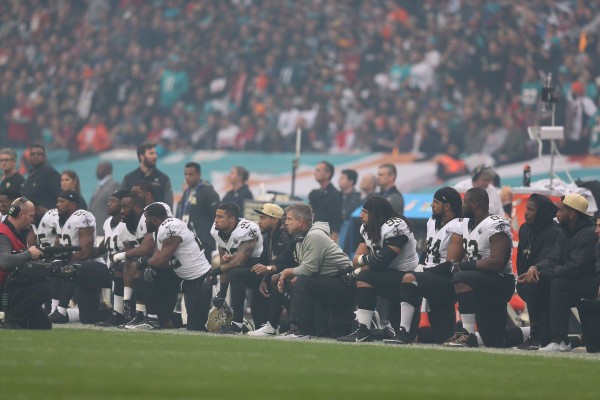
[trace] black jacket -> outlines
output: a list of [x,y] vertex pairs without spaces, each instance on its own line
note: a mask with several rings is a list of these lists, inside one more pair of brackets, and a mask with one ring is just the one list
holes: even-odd
[[231,190],[226,193],[222,200],[223,203],[234,203],[238,205],[242,214],[239,215],[243,216],[244,212],[244,200],[253,200],[253,195],[246,184],[241,187],[237,191]]
[[147,181],[152,184],[154,201],[163,202],[169,205],[169,207],[173,207],[173,193],[170,178],[156,168],[152,171],[150,175],[147,176],[139,167],[125,176],[122,183],[122,189],[130,190],[138,181]]
[[342,193],[342,199],[343,203],[342,210],[342,221],[345,221],[351,218],[352,214],[362,203],[361,196],[360,192],[354,190],[350,193],[346,194]]
[[397,213],[404,216],[404,199],[402,193],[398,190],[396,186],[395,186],[387,190],[379,192],[377,195],[386,198],[392,206]]
[[532,266],[537,264],[549,255],[558,239],[562,240],[563,236],[562,230],[557,223],[553,220],[557,209],[550,199],[545,196],[537,194],[532,194],[529,199],[535,202],[537,206],[536,216],[533,224],[525,223],[520,227],[518,235],[519,242],[517,252],[517,271],[519,275],[525,273]]
[[328,222],[331,232],[339,232],[342,222],[342,208],[343,202],[341,192],[336,189],[330,182],[324,189],[315,189],[310,192],[308,197],[310,205],[313,210],[313,222],[321,221]]
[[556,245],[548,257],[537,264],[539,270],[542,277],[555,278],[574,278],[595,277],[597,273],[596,268],[595,249],[598,239],[594,231],[595,229],[587,218],[581,218],[573,230],[562,228],[565,236],[562,243]]
[[293,255],[293,251],[295,247],[296,242],[286,231],[282,230],[281,224],[278,224],[274,231],[263,235],[263,251],[260,260],[263,265],[274,265],[279,272],[286,268],[289,268],[297,265]]
[[[211,184],[203,180],[194,188],[189,188],[185,190],[182,196],[182,200],[177,207],[177,218],[188,220],[188,225],[200,240],[204,246],[214,250],[216,247],[215,241],[210,232],[220,200],[218,195]],[[189,216],[183,219],[184,213]]]
[[21,195],[26,197],[47,209],[51,209],[56,207],[58,195],[60,191],[60,179],[61,175],[53,167],[46,163],[40,169],[30,172],[30,173],[21,190]]

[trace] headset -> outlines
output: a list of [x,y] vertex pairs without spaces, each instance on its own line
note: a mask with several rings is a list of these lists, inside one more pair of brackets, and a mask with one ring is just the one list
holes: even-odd
[[15,218],[21,213],[21,205],[24,204],[29,201],[26,197],[19,197],[12,203],[8,211],[8,216]]

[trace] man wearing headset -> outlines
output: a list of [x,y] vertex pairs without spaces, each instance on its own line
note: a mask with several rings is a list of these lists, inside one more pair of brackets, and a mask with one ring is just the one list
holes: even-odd
[[[18,278],[18,274],[11,274],[0,284],[2,288],[1,293],[6,287],[8,297],[3,296],[3,304],[6,314],[4,323],[0,329],[51,329],[51,323],[47,315],[42,309],[42,305],[51,299],[51,289],[49,281],[45,279],[22,280]],[[26,237],[34,218],[35,210],[33,203],[23,196],[14,201],[8,212],[8,217],[0,225],[0,272],[11,272],[28,261],[39,259],[43,254],[36,246],[27,247]]]

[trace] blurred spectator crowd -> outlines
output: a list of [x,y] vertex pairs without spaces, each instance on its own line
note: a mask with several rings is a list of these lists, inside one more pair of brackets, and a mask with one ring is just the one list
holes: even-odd
[[547,73],[552,73],[558,98],[555,122],[566,126],[567,138],[561,145],[564,152],[572,154],[600,153],[599,91],[600,75],[598,28],[600,24],[600,3],[587,1],[415,0],[307,0],[291,1],[269,0],[190,1],[182,0],[8,0],[0,2],[0,134],[5,146],[23,146],[37,141],[51,148],[67,148],[75,154],[95,153],[113,148],[134,148],[143,141],[156,141],[166,148],[277,151],[293,151],[296,130],[303,129],[303,150],[322,152],[394,151],[415,154],[422,160],[443,154],[453,159],[479,153],[492,154],[498,164],[524,160],[536,151],[525,134],[527,125],[549,122],[549,114],[541,111],[540,93]]

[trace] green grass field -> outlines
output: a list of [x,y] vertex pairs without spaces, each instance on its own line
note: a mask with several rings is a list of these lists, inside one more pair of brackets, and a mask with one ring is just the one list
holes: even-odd
[[173,398],[206,399],[376,399],[476,399],[487,398],[510,399],[598,399],[600,358],[594,355],[576,354],[548,356],[510,351],[476,350],[450,350],[421,346],[396,347],[374,344],[347,345],[324,341],[293,342],[242,337],[224,337],[202,334],[81,329],[56,329],[46,332],[20,331],[0,331],[0,399],[100,399],[115,398],[138,399]]

